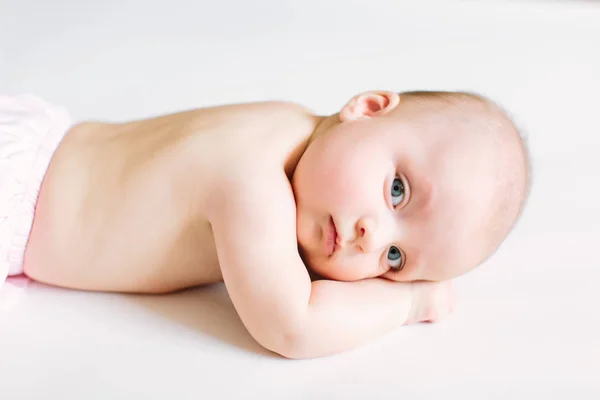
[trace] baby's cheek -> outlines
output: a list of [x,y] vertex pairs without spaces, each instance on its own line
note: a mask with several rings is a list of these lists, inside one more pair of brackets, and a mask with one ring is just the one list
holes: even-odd
[[346,259],[341,261],[336,260],[336,262],[329,265],[328,271],[332,279],[344,281],[356,281],[376,277],[380,275],[377,265],[371,258],[366,256],[362,257],[357,256],[350,259]]
[[401,271],[397,272],[396,272],[389,270],[383,274],[382,277],[386,279],[398,282],[410,282],[414,280],[409,276],[407,274],[403,274]]
[[322,190],[328,192],[339,201],[345,203],[357,203],[370,196],[371,188],[372,185],[366,177],[361,173],[348,173],[349,171],[337,171],[332,173],[324,179],[324,184]]

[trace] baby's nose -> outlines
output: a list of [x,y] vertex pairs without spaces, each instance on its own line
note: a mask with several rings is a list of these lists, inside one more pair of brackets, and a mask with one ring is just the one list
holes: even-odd
[[370,217],[361,217],[356,224],[356,245],[364,252],[371,252],[382,246],[382,232],[376,220]]

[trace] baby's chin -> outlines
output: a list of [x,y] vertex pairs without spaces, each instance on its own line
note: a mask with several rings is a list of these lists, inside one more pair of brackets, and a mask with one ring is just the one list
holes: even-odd
[[323,258],[319,262],[319,257],[303,249],[300,243],[298,247],[300,256],[312,279],[327,279],[338,280],[335,276],[331,276],[326,266]]

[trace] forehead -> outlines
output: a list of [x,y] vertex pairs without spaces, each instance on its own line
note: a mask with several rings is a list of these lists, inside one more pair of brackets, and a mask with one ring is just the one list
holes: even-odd
[[[436,280],[457,276],[480,261],[487,241],[481,229],[482,222],[488,218],[495,191],[495,179],[490,154],[475,143],[463,143],[451,140],[439,140],[436,145],[430,145],[422,154],[422,159],[413,159],[413,180],[412,185],[417,207],[410,215],[411,231],[415,232],[410,244],[418,255],[414,273],[419,279]],[[426,205],[418,204],[421,196],[428,197]]]
[[488,204],[478,195],[477,190],[470,191],[466,189],[461,193],[457,191],[438,191],[432,201],[429,211],[420,222],[420,227],[418,237],[419,242],[413,245],[421,246],[420,257],[418,265],[419,273],[423,278],[432,280],[445,279],[461,274],[463,270],[474,266],[481,258],[487,242],[485,233],[481,231],[482,221],[489,217]]

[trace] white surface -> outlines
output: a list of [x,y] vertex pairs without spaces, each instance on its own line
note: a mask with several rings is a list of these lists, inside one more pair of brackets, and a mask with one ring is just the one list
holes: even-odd
[[490,263],[456,281],[461,299],[456,314],[443,324],[407,327],[357,350],[335,357],[298,362],[281,359],[264,352],[247,334],[221,285],[158,298],[82,293],[31,284],[21,291],[13,283],[2,295],[0,311],[0,399],[182,399],[245,398],[260,394],[264,398],[511,398],[600,399],[600,262],[597,250],[600,245],[600,125],[598,118],[600,83],[600,9],[591,2],[506,2],[296,1],[150,1],[0,0],[0,91],[30,91],[67,106],[76,118],[129,119],[204,105],[268,99],[295,99],[322,113],[332,112],[354,93],[366,89],[468,89],[484,92],[508,108],[529,135],[535,166],[534,188],[528,210],[518,228]]

